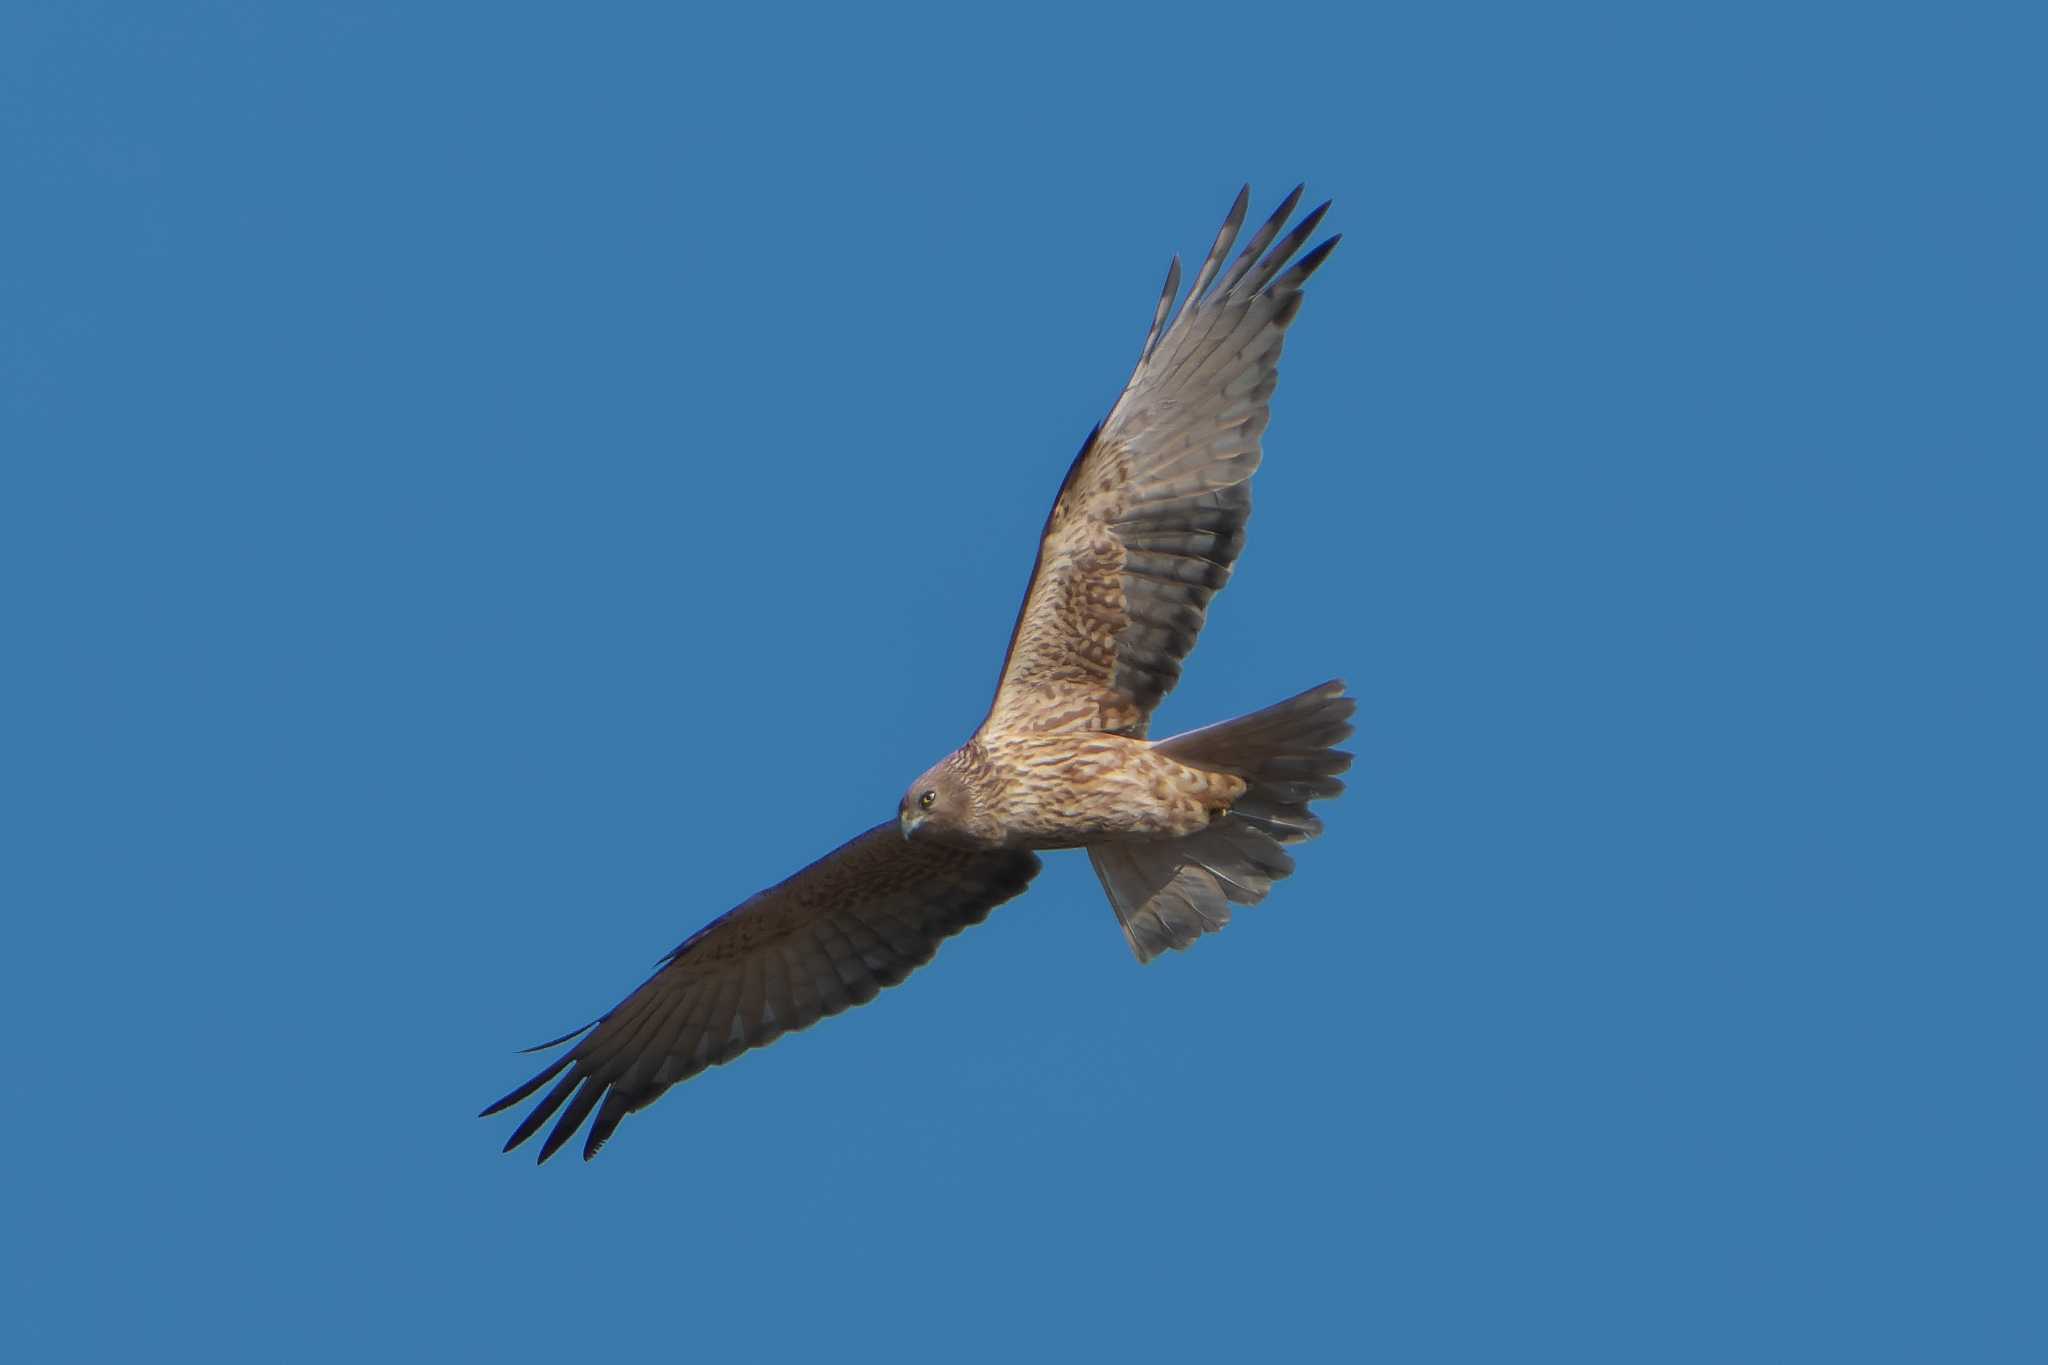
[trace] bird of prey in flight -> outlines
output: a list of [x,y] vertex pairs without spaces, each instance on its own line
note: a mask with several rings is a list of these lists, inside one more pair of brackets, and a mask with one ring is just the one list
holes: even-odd
[[1151,713],[1172,685],[1240,551],[1285,333],[1336,236],[1301,252],[1329,205],[1314,208],[1283,234],[1302,194],[1298,187],[1232,258],[1250,195],[1241,190],[1177,314],[1181,263],[1173,260],[1134,374],[1069,468],[1048,517],[990,710],[972,737],[910,784],[896,815],[714,921],[675,948],[647,981],[598,1021],[530,1051],[575,1042],[538,1074],[483,1111],[495,1115],[556,1081],[511,1133],[508,1152],[561,1113],[538,1152],[544,1162],[595,1112],[582,1154],[593,1157],[623,1118],[699,1072],[873,997],[933,957],[939,943],[1023,891],[1041,865],[1034,850],[1084,848],[1140,962],[1224,927],[1232,904],[1256,904],[1294,865],[1284,846],[1321,832],[1309,802],[1339,794],[1354,702],[1336,680],[1249,715],[1157,741],[1146,738]]

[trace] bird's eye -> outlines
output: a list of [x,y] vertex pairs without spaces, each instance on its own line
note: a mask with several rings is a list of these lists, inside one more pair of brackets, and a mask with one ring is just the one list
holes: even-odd
[[926,790],[919,798],[919,806],[925,810],[930,810],[936,802],[936,794],[934,790]]

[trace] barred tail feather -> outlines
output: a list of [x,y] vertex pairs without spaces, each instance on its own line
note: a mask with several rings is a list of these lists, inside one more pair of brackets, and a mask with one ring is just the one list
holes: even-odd
[[1332,747],[1350,735],[1355,702],[1339,679],[1255,713],[1160,741],[1154,748],[1181,763],[1240,776],[1249,786],[1224,817],[1202,832],[1174,840],[1109,843],[1090,847],[1090,859],[1140,962],[1147,962],[1166,949],[1182,949],[1228,922],[1231,904],[1255,904],[1295,867],[1283,844],[1305,841],[1321,832],[1322,823],[1308,808],[1310,801],[1335,797],[1344,789],[1338,775],[1350,766],[1352,755]]

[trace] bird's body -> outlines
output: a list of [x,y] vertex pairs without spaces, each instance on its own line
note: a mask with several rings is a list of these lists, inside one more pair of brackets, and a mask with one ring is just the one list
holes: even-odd
[[1249,197],[1241,192],[1178,312],[1179,260],[1173,262],[1135,373],[1069,468],[1047,520],[988,715],[972,737],[913,783],[890,820],[749,900],[684,941],[647,981],[598,1022],[543,1047],[577,1040],[542,1072],[485,1110],[489,1115],[525,1099],[566,1071],[513,1132],[508,1151],[561,1112],[539,1153],[544,1161],[594,1113],[583,1155],[594,1156],[623,1117],[698,1072],[867,999],[931,958],[939,943],[1022,891],[1041,866],[1034,850],[1084,848],[1140,962],[1224,927],[1232,905],[1256,904],[1294,865],[1284,848],[1321,832],[1308,803],[1339,794],[1353,702],[1334,681],[1247,716],[1157,741],[1147,738],[1152,712],[1172,686],[1240,550],[1284,335],[1302,303],[1301,289],[1337,240],[1301,251],[1327,204],[1280,234],[1301,196],[1298,188],[1231,259]]
[[[1146,741],[1101,730],[1051,734],[1006,734],[978,736],[937,765],[957,778],[973,810],[957,825],[938,826],[938,821],[906,810],[905,819],[914,834],[943,838],[974,847],[1048,850],[1083,847],[1114,840],[1175,838],[1204,830],[1246,790],[1243,779],[1177,762]],[[928,774],[913,788],[932,791],[937,778]]]

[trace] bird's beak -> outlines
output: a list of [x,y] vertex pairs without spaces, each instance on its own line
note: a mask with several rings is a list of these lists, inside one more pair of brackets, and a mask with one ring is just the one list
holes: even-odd
[[924,817],[921,813],[915,815],[907,809],[899,813],[899,826],[903,837],[906,841],[911,839],[918,827],[923,823]]

